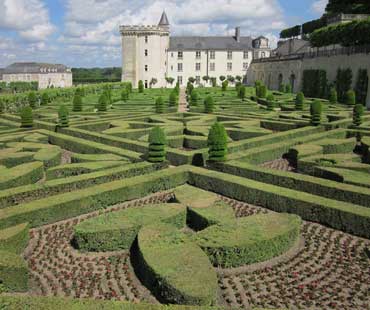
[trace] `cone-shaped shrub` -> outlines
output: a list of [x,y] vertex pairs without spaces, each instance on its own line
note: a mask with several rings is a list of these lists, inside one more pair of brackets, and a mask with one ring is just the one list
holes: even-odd
[[224,127],[221,123],[217,122],[213,124],[209,132],[207,143],[208,143],[209,151],[209,161],[212,162],[221,162],[226,160],[227,150],[227,135],[226,131]]
[[194,88],[194,85],[189,81],[187,84],[186,93],[189,97],[189,99]]
[[29,106],[33,109],[37,108],[36,107],[37,99],[35,92],[30,92],[28,95],[28,100]]
[[82,110],[83,103],[82,100],[81,96],[77,94],[75,94],[73,101],[73,112],[81,112]]
[[98,103],[98,111],[102,112],[106,112],[107,111],[108,99],[106,93],[102,93],[99,98]]
[[296,97],[295,102],[295,110],[303,110],[304,103],[305,99],[303,92],[299,92]]
[[179,93],[180,95],[180,86],[179,82],[177,82],[175,88],[174,88],[178,97]]
[[285,93],[291,93],[292,92],[292,88],[290,84],[286,84],[285,87]]
[[196,106],[197,106],[198,102],[198,98],[199,98],[197,91],[194,89],[191,93],[190,98],[191,98],[190,102],[191,100],[191,105]]
[[163,130],[163,129],[158,126],[155,126],[151,131],[149,135],[149,144],[148,161],[154,163],[162,162],[165,161],[166,157],[166,136]]
[[272,93],[271,93],[267,96],[266,100],[267,98],[267,110],[273,111],[275,107],[275,99]]
[[226,91],[228,86],[228,83],[230,83],[226,80],[225,79],[222,83],[222,91]]
[[129,97],[129,90],[125,88],[123,88],[121,92],[121,100],[125,102],[128,101]]
[[213,97],[211,96],[207,96],[204,101],[205,113],[213,113],[214,109],[214,104]]
[[320,101],[319,100],[315,100],[315,101],[311,103],[310,109],[311,119],[311,125],[316,126],[320,125],[321,121],[322,105]]
[[177,93],[175,89],[170,93],[169,98],[169,106],[173,107],[177,105]]
[[346,104],[350,106],[354,106],[356,104],[356,100],[355,93],[353,90],[349,90],[346,94]]
[[49,96],[48,93],[44,92],[41,97],[41,105],[46,105],[48,104],[50,99],[49,100]]
[[259,96],[257,97],[262,98],[266,98],[267,94],[267,87],[265,85],[261,85],[260,87],[259,85]]
[[285,93],[283,92],[285,92],[285,86],[283,83],[279,85],[279,92]]
[[239,96],[240,87],[242,86],[242,85],[240,81],[237,81],[235,84],[235,89],[237,93],[238,98]]
[[24,128],[29,128],[33,127],[33,115],[32,108],[30,107],[24,107],[21,111],[21,127]]
[[246,87],[244,85],[240,85],[238,92],[238,97],[243,100],[246,98]]
[[332,104],[337,104],[338,100],[338,97],[337,92],[335,88],[331,88],[329,98],[329,102]]
[[133,87],[131,82],[128,82],[126,86],[127,91],[130,93],[132,93],[132,91]]
[[69,112],[66,106],[63,105],[59,108],[58,113],[58,123],[59,127],[65,128],[63,127],[69,127]]
[[363,119],[364,109],[363,105],[359,104],[357,104],[354,106],[353,113],[353,124],[356,126],[360,126],[362,123]]
[[143,93],[144,91],[144,85],[142,80],[139,80],[138,85],[138,89],[139,93]]
[[165,108],[163,99],[161,96],[157,98],[155,103],[155,107],[156,113],[159,113],[160,114],[165,112]]

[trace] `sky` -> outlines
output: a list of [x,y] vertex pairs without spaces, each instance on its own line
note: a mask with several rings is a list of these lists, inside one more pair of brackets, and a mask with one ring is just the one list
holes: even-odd
[[233,35],[235,26],[240,26],[242,35],[255,37],[261,35],[268,37],[272,46],[276,46],[279,34],[282,29],[320,17],[323,13],[328,0],[142,0],[0,0],[0,69],[14,62],[27,61],[61,63],[71,67],[102,67],[121,66],[121,42],[119,32],[119,25],[144,24],[157,25],[162,12],[165,9],[171,25],[171,35]]

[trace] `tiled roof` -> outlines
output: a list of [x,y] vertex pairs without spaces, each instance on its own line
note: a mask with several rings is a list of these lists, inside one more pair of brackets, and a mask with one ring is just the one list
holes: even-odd
[[37,62],[17,62],[19,63],[14,63],[5,68],[3,74],[10,74],[31,73],[50,73],[56,70],[56,72],[60,73],[69,72],[69,69],[65,66],[61,64],[35,63]]

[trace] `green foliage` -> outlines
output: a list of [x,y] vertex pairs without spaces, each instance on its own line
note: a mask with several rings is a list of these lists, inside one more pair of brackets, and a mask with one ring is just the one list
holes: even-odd
[[354,91],[353,90],[349,90],[348,92],[347,90],[346,97],[346,104],[350,106],[354,106],[356,103],[356,96]]
[[292,93],[292,88],[290,84],[286,84],[285,87],[285,93]]
[[166,152],[165,147],[167,143],[166,135],[165,134],[162,128],[158,126],[155,126],[151,131],[149,135],[149,141],[148,139],[149,144],[148,161],[151,162],[156,163],[165,161],[166,157]]
[[222,83],[222,91],[226,91],[228,86],[229,81],[228,80],[224,80]]
[[357,77],[356,85],[355,89],[357,102],[365,106],[366,104],[366,100],[368,92],[368,85],[369,79],[367,69],[359,69]]
[[142,80],[139,80],[138,85],[138,89],[139,93],[144,93],[144,84]]
[[246,87],[244,85],[240,85],[238,91],[238,97],[243,100],[246,98]]
[[35,92],[30,92],[28,95],[28,100],[29,106],[33,109],[35,109],[37,104],[37,98]]
[[59,117],[58,123],[59,127],[65,128],[63,127],[69,127],[69,113],[68,108],[64,105],[60,106],[60,107],[58,111],[58,119]]
[[311,125],[316,126],[320,125],[321,122],[322,106],[321,102],[318,100],[316,100],[312,102],[310,107],[311,121]]
[[330,90],[329,101],[332,104],[337,104],[338,102],[338,97],[336,89],[332,87]]
[[125,89],[122,89],[121,94],[121,100],[125,102],[127,102],[129,98],[129,92],[127,88],[123,88]]
[[165,112],[165,107],[163,97],[159,96],[161,97],[157,97],[155,104],[155,109],[156,113],[157,113],[161,114]]
[[327,24],[326,19],[327,18],[323,17],[321,18],[307,22],[302,25],[302,34],[306,35],[309,34],[310,34],[316,30],[326,26]]
[[310,70],[304,70],[303,73],[303,83],[302,90],[304,94],[306,97],[315,98],[326,98],[327,96],[327,78],[326,71],[324,70],[317,70],[314,69]]
[[199,97],[198,92],[194,89],[191,93],[190,97],[190,101],[191,105],[196,106],[198,105],[198,101]]
[[203,76],[202,78],[203,82],[204,80],[207,84],[210,79],[210,77],[208,76]]
[[295,110],[303,110],[304,103],[305,99],[303,92],[299,92],[296,97],[295,102]]
[[223,75],[222,74],[219,78],[221,82],[225,81],[226,79],[227,78]]
[[193,83],[192,83],[189,81],[188,81],[186,89],[186,94],[189,96],[191,96],[192,91],[194,90],[194,86]]
[[178,102],[178,96],[175,88],[170,94],[169,97],[169,105],[170,107],[174,107],[177,106]]
[[279,92],[284,93],[285,91],[285,86],[282,82],[279,86]]
[[326,12],[329,14],[334,14],[342,13],[351,14],[369,14],[370,12],[370,3],[366,0],[329,0],[327,5],[326,8]]
[[171,86],[175,80],[174,78],[170,77],[166,77],[165,80],[166,78],[166,82],[170,84]]
[[46,105],[50,102],[50,100],[49,96],[47,92],[44,92],[41,97],[41,105],[45,106]]
[[227,76],[227,81],[231,83],[234,83],[235,81],[235,77],[234,77],[230,75]]
[[351,89],[352,81],[352,71],[350,68],[344,69],[339,68],[337,71],[337,75],[335,85],[336,83],[336,88],[338,96],[338,100],[341,104],[342,103],[346,102],[346,96],[347,92]]
[[103,92],[100,96],[98,102],[98,111],[101,112],[105,112],[107,111],[108,99],[108,98],[105,92]]
[[297,25],[291,28],[285,29],[280,32],[280,38],[285,39],[294,37],[298,37],[301,33],[301,25]]
[[243,78],[241,77],[243,76],[237,75],[236,74],[235,79],[239,82],[241,82]]
[[132,93],[133,89],[133,86],[131,82],[126,82],[125,85],[126,85],[126,89],[127,89],[129,93]]
[[73,99],[73,107],[72,111],[75,112],[82,112],[83,108],[83,102],[81,96],[79,94],[75,94],[75,95]]
[[214,104],[213,97],[211,96],[207,96],[204,100],[205,113],[213,113],[214,109]]
[[267,88],[266,86],[262,84],[263,85],[258,86],[258,89],[257,87],[258,92],[257,97],[260,98],[266,98],[267,94]]
[[120,82],[122,77],[122,67],[113,67],[111,68],[72,68],[73,78],[73,84],[80,84],[97,83],[116,82]]
[[353,123],[355,126],[359,126],[361,125],[363,121],[364,107],[362,104],[357,104],[354,106],[353,113]]
[[29,128],[33,127],[33,112],[31,107],[26,107],[22,108],[20,116],[21,116],[21,127],[24,128]]
[[217,87],[217,78],[213,77],[211,77],[212,88],[213,87]]
[[207,143],[209,147],[209,161],[212,162],[221,162],[226,160],[227,150],[227,143],[228,137],[225,129],[222,123],[217,122],[212,125],[212,126],[209,132]]
[[175,88],[173,89],[177,92],[176,93],[178,97],[180,93],[180,86],[179,82],[177,82]]
[[271,111],[273,111],[275,107],[275,99],[273,94],[271,93],[267,96],[266,101],[267,99],[267,109]]
[[195,84],[193,83],[197,80],[193,77],[189,77],[188,79],[188,83],[189,81],[191,84]]

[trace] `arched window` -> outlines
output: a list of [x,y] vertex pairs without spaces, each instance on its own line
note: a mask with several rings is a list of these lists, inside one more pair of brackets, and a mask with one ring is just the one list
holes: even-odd
[[292,73],[290,77],[290,82],[292,90],[292,92],[294,92],[296,77],[294,73]]

